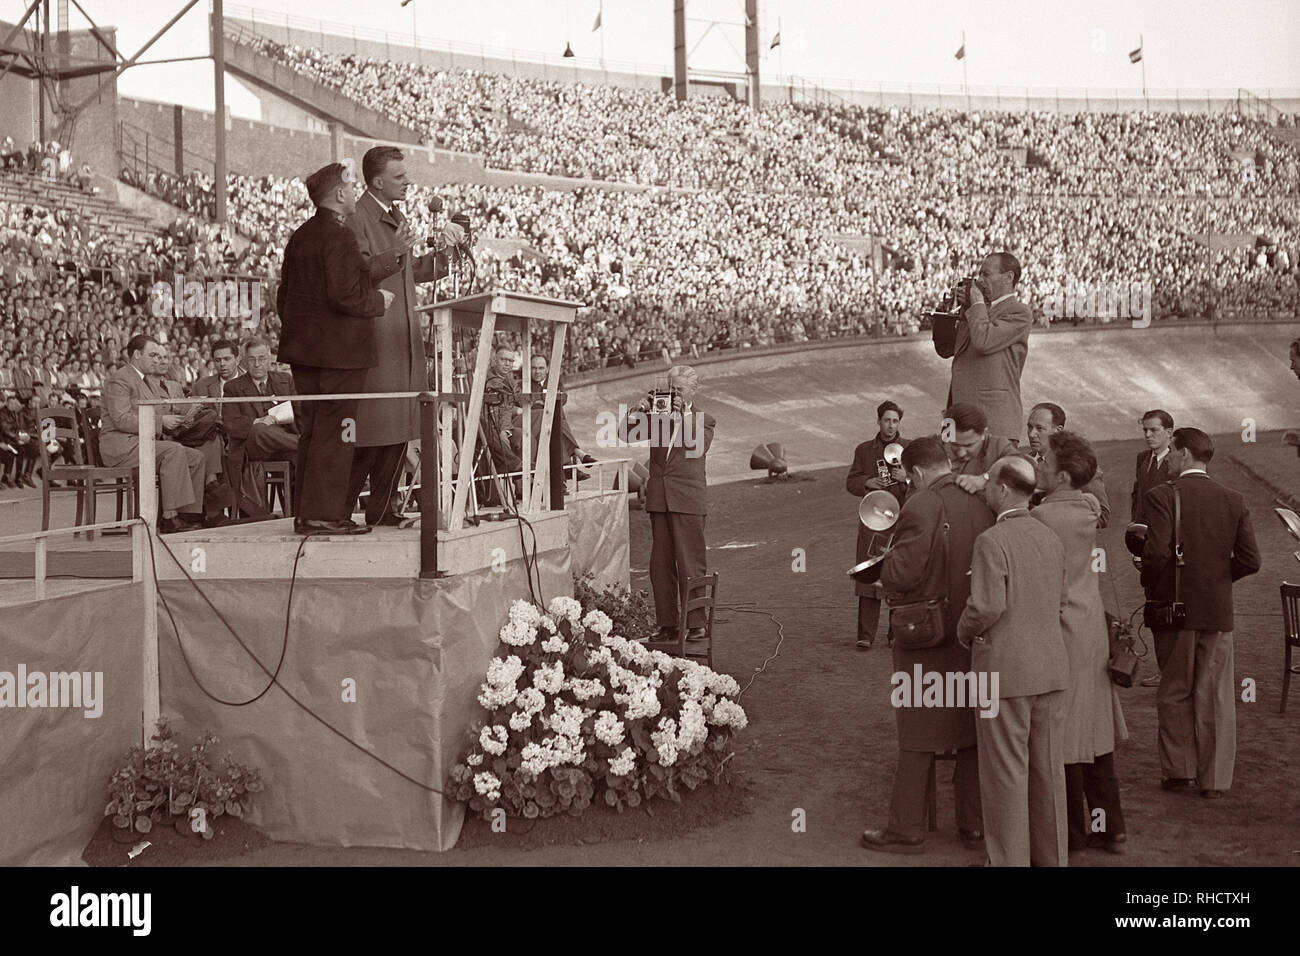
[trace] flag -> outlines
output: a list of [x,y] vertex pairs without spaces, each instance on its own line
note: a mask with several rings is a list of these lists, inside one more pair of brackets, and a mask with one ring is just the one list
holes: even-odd
[[770,44],[769,49],[773,49],[780,45],[780,32],[777,32],[774,36]]
[[960,60],[964,59],[966,54],[964,42],[959,49],[955,54],[955,59]]
[[597,13],[597,16],[593,24],[592,33],[600,29],[602,24],[602,18],[603,10]]
[[1140,45],[1139,47],[1129,53],[1129,58],[1131,63],[1136,63],[1142,60],[1143,56],[1143,51]]

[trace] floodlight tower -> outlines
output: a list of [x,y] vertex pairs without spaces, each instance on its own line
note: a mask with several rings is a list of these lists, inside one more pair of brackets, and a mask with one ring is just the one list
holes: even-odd
[[[743,0],[744,10],[743,20],[737,21],[687,17],[688,0],[674,0],[674,89],[676,100],[683,101],[687,100],[690,80],[696,77],[734,82],[741,81],[744,85],[748,104],[754,109],[760,108],[760,47],[758,13],[758,0]],[[719,29],[726,41],[736,53],[738,62],[744,59],[744,71],[692,70],[689,66],[690,57],[715,27]],[[727,27],[743,27],[745,37],[743,58],[727,35]],[[688,51],[687,44],[687,22],[706,23],[704,31]]]

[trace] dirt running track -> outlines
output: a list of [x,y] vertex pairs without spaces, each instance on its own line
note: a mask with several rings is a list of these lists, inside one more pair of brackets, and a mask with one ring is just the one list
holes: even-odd
[[[741,482],[711,488],[710,564],[722,573],[721,600],[770,610],[785,623],[782,651],[742,698],[751,726],[739,737],[738,782],[731,790],[691,796],[681,807],[655,802],[655,816],[600,814],[528,825],[511,821],[511,832],[494,836],[478,821],[468,825],[460,847],[445,854],[271,845],[222,865],[522,865],[789,864],[960,866],[980,863],[982,854],[964,850],[956,840],[947,763],[940,773],[939,828],[920,857],[878,855],[858,848],[860,830],[884,823],[895,758],[894,716],[888,704],[891,660],[882,643],[865,654],[854,649],[855,602],[843,572],[852,563],[856,501],[842,487],[849,454],[845,445],[845,467],[817,472],[815,481],[768,484]],[[1282,652],[1278,585],[1285,577],[1300,580],[1292,543],[1272,514],[1270,496],[1229,461],[1229,435],[1211,472],[1246,494],[1264,557],[1264,570],[1237,586],[1236,676],[1258,682],[1258,702],[1238,704],[1239,744],[1234,788],[1216,803],[1159,789],[1154,688],[1122,691],[1131,737],[1116,753],[1131,849],[1123,858],[1088,850],[1071,858],[1073,866],[1296,865],[1300,862],[1300,827],[1296,826],[1300,773],[1300,686],[1294,687],[1288,715],[1277,714]],[[1111,500],[1120,519],[1102,534],[1124,605],[1131,610],[1141,598],[1136,576],[1121,541],[1136,440],[1099,446]],[[744,682],[772,651],[778,634],[767,618],[727,611],[718,628],[718,665]],[[640,513],[632,514],[633,567],[644,567],[649,545],[648,523]],[[806,549],[807,572],[791,571],[791,551]],[[805,811],[807,832],[792,833],[792,812]],[[1261,448],[1276,446],[1277,436],[1261,436]],[[634,581],[646,587],[644,572],[634,572]]]

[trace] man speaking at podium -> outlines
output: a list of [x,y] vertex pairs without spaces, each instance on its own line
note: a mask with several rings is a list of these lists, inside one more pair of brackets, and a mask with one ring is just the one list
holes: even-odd
[[[377,361],[367,372],[363,392],[418,392],[430,388],[418,314],[415,282],[433,282],[447,274],[447,258],[441,251],[415,256],[412,249],[424,239],[416,236],[400,205],[410,184],[400,149],[390,146],[376,146],[366,152],[361,163],[366,189],[348,220],[357,240],[362,256],[380,288],[394,296],[375,325]],[[366,525],[402,525],[397,486],[407,443],[419,436],[418,406],[414,399],[361,401],[357,417],[356,448],[347,495],[351,508],[369,477],[370,491],[365,509]],[[448,246],[462,246],[466,235],[459,225],[448,223],[442,230]]]
[[1015,298],[1015,288],[1021,276],[1021,266],[1013,254],[1002,252],[985,257],[975,281],[970,284],[962,303],[964,320],[957,324],[948,407],[957,404],[970,404],[983,409],[987,417],[989,433],[1017,442],[1024,419],[1020,391],[1020,379],[1026,358],[1033,311]]

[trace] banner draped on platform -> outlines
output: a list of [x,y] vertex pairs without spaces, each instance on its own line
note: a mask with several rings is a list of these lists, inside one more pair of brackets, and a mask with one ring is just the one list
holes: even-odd
[[[481,711],[476,698],[512,600],[530,597],[521,560],[496,573],[489,568],[436,581],[396,579],[311,579],[296,582],[288,644],[278,682],[326,722],[417,782],[443,790],[449,768],[467,742],[466,731]],[[276,840],[322,845],[398,847],[425,850],[450,849],[459,835],[464,809],[407,780],[326,728],[276,687],[247,707],[217,704],[200,690],[181,656],[174,627],[159,608],[162,713],[176,717],[175,729],[187,739],[210,728],[237,759],[262,770],[267,789],[258,794],[248,820]],[[184,650],[195,673],[210,695],[242,703],[262,691],[269,681],[188,581],[167,581],[159,587],[180,627]],[[261,661],[274,671],[283,643],[288,581],[199,580],[201,590]],[[572,591],[567,550],[538,555],[543,601]]]
[[81,865],[81,852],[102,820],[109,778],[131,746],[141,743],[143,584],[128,583],[5,608],[0,615],[0,671],[17,678],[21,666],[28,677],[28,687],[14,689],[24,694],[24,702],[36,700],[33,679],[70,687],[70,678],[47,681],[50,674],[102,675],[97,691],[89,684],[100,716],[88,716],[84,697],[78,706],[48,706],[57,702],[47,685],[43,707],[0,707],[0,860],[0,865]]

